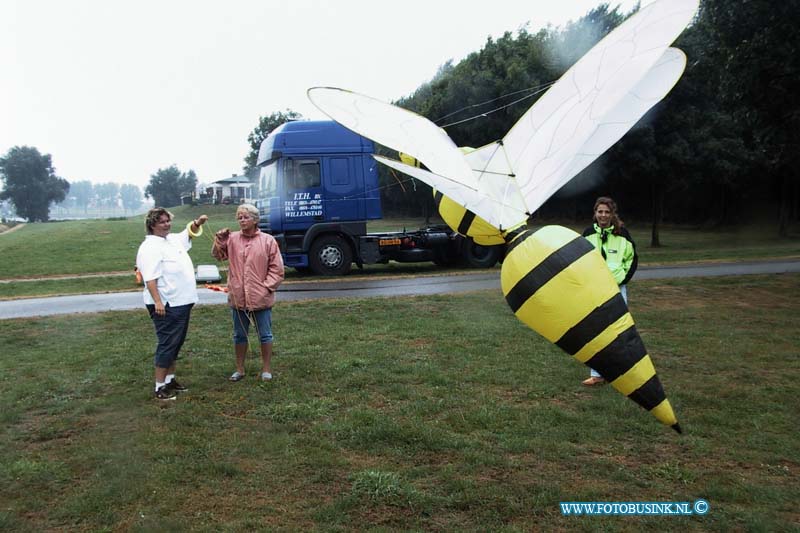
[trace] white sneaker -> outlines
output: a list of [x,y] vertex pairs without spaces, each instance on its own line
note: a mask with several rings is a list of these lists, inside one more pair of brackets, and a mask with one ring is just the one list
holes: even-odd
[[262,372],[261,375],[261,380],[264,381],[268,381],[272,379],[272,374],[268,372]]

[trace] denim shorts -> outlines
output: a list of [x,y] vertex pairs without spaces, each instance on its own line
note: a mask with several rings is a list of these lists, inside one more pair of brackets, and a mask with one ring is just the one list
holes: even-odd
[[191,311],[194,304],[178,306],[165,305],[165,316],[160,316],[155,313],[155,305],[145,305],[154,324],[158,343],[156,349],[154,359],[155,366],[159,368],[170,368],[176,360],[187,335]]
[[234,329],[233,340],[235,344],[247,344],[250,323],[253,322],[261,344],[272,343],[273,339],[271,324],[271,309],[266,309],[254,311],[245,311],[232,308],[233,328]]

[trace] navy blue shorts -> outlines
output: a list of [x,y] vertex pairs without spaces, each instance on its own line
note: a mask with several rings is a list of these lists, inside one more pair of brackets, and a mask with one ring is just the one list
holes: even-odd
[[165,307],[165,316],[160,316],[155,313],[155,305],[148,304],[146,307],[154,324],[158,343],[155,352],[154,363],[157,368],[170,368],[178,358],[178,354],[185,340],[188,329],[191,310],[194,304],[190,304],[172,307],[168,303]]

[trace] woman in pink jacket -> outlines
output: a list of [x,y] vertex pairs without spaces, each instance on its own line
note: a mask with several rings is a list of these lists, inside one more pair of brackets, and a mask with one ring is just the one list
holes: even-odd
[[236,370],[230,377],[230,381],[240,381],[245,375],[245,359],[248,348],[248,337],[250,322],[254,323],[259,337],[262,361],[261,379],[265,381],[272,379],[271,366],[272,344],[271,309],[275,300],[275,293],[284,278],[284,266],[278,244],[272,236],[259,230],[257,226],[259,215],[258,208],[249,204],[242,204],[237,208],[236,217],[241,231],[231,232],[227,227],[216,233],[212,253],[216,259],[229,261],[228,280],[228,302],[232,309]]

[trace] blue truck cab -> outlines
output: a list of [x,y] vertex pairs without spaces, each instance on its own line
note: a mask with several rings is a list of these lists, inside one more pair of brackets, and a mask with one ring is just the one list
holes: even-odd
[[[278,240],[286,265],[300,269],[318,270],[321,266],[336,273],[346,273],[357,248],[357,239],[366,233],[366,221],[382,218],[378,179],[377,164],[371,156],[374,151],[374,143],[332,121],[294,121],[285,123],[271,132],[260,147],[258,161],[260,169],[257,204],[261,214],[261,229],[270,233]],[[327,235],[323,246],[321,264],[309,263],[309,253],[314,242]]]
[[367,222],[382,218],[377,162],[372,158],[374,143],[332,121],[294,121],[285,123],[275,129],[261,142],[257,163],[260,169],[256,204],[260,212],[259,227],[274,236],[278,242],[286,265],[301,271],[309,270],[321,275],[340,275],[349,272],[353,261],[359,266],[392,260],[408,262],[433,261],[442,264],[453,264],[460,255],[462,238],[445,226],[433,226],[410,232],[367,234]]
[[260,167],[259,197],[271,231],[278,233],[307,230],[312,225],[323,222],[362,221],[382,218],[378,181],[377,164],[370,155],[374,152],[374,143],[331,121],[297,121],[285,123],[274,130],[263,142],[259,150],[258,163]]

